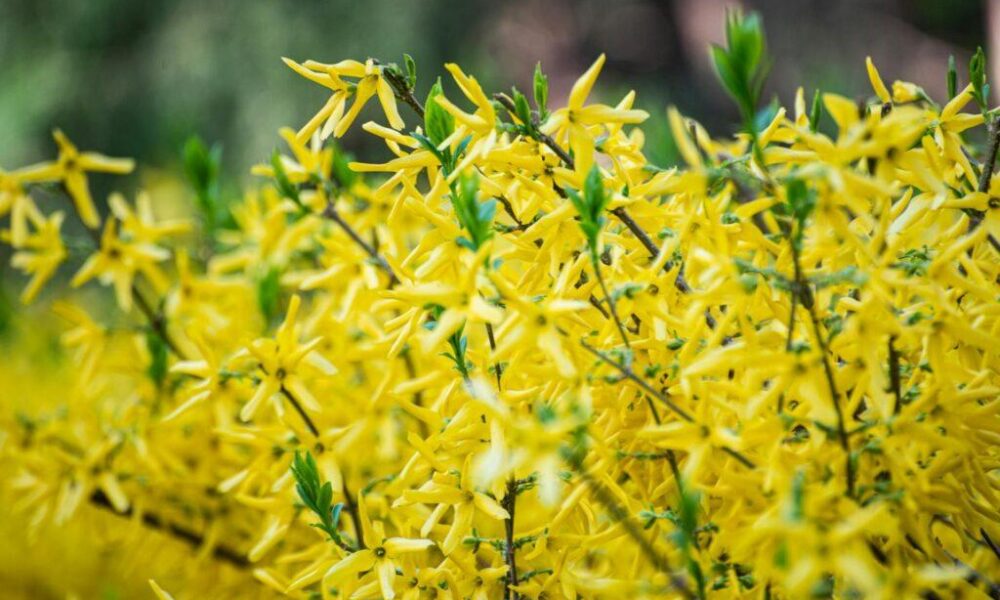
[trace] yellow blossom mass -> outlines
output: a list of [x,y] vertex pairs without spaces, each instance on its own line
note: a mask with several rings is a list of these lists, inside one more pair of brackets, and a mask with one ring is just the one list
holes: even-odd
[[[791,110],[759,103],[763,40],[757,18],[733,13],[727,22],[727,45],[711,50],[721,81],[745,118],[736,136],[715,136],[672,106],[664,112],[683,164],[668,167],[649,162],[635,93],[598,103],[602,54],[573,86],[564,107],[551,106],[544,71],[536,69],[532,93],[490,93],[455,63],[444,66],[462,95],[448,98],[439,84],[420,100],[411,58],[402,67],[372,59],[329,62],[284,60],[298,75],[331,91],[327,104],[280,133],[289,151],[253,168],[261,183],[241,198],[221,200],[206,179],[193,182],[203,202],[184,219],[169,219],[155,194],[111,195],[104,212],[90,195],[87,176],[131,171],[132,162],[80,151],[58,130],[56,161],[0,172],[1,241],[12,247],[11,266],[27,275],[21,299],[56,317],[35,328],[27,315],[0,342],[0,465],[6,514],[36,539],[52,539],[74,523],[116,533],[82,537],[87,549],[173,538],[177,570],[132,565],[150,597],[489,599],[998,597],[1000,580],[1000,174],[996,173],[1000,115],[986,103],[981,71],[939,103],[911,82],[885,84],[872,58],[865,62],[873,93],[861,104],[825,90],[808,106],[801,89]],[[389,152],[351,161],[334,142],[347,134],[376,136]],[[188,170],[212,174],[214,156],[193,148]],[[381,105],[380,122],[355,123],[372,97]]]

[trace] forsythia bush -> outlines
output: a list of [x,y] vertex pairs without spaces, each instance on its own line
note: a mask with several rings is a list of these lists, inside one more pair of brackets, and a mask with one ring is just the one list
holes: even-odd
[[[218,188],[218,154],[192,142],[185,163],[197,191],[198,222],[159,220],[148,196],[111,195],[103,218],[88,191],[93,173],[127,173],[134,163],[79,150],[58,130],[56,160],[0,174],[0,201],[13,267],[31,276],[21,298],[29,303],[66,262],[83,253],[68,286],[111,286],[117,311],[65,292],[52,304],[73,369],[64,382],[36,386],[6,356],[0,369],[27,409],[3,414],[3,457],[9,493],[26,529],[41,537],[77,516],[119,513],[135,526],[199,546],[189,557],[239,575],[238,597],[273,593],[305,598],[909,598],[997,597],[1000,557],[1000,175],[994,175],[1000,117],[987,106],[983,55],[974,57],[964,90],[950,69],[950,98],[940,105],[911,82],[886,86],[869,60],[873,96],[861,102],[818,91],[809,107],[800,89],[792,111],[759,103],[766,59],[759,20],[732,13],[725,45],[711,50],[720,79],[744,118],[740,134],[718,140],[670,107],[667,115],[684,167],[664,169],[648,163],[633,92],[611,105],[592,101],[603,55],[575,83],[564,107],[549,107],[546,76],[536,69],[532,101],[519,92],[490,95],[455,63],[445,67],[461,93],[446,97],[439,80],[423,102],[416,97],[414,63],[285,61],[297,74],[330,90],[330,99],[301,129],[280,131],[290,151],[252,169],[272,182],[226,207]],[[354,163],[334,145],[374,97],[386,118],[359,127],[385,142],[392,159]],[[200,597],[190,580],[150,582],[157,596]],[[80,218],[90,247],[61,235],[69,218]],[[41,410],[43,394],[59,396]]]

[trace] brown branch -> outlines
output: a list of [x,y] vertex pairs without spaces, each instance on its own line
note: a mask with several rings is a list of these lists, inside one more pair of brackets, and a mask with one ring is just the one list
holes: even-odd
[[332,201],[329,201],[321,215],[331,220],[341,227],[349,237],[363,249],[389,277],[389,288],[399,283],[399,280],[393,270],[384,257],[381,256],[376,249],[363,239],[353,228],[350,224],[346,222],[337,210]]
[[987,533],[984,528],[980,528],[980,532],[983,537],[983,539],[987,545],[998,559],[1000,559],[1000,547],[990,537]]
[[978,185],[978,191],[983,193],[988,192],[998,153],[1000,149],[1000,118],[992,118],[988,127],[989,144],[986,155],[983,162]]
[[[995,117],[990,119],[988,128],[989,144],[983,162],[977,189],[980,193],[988,193],[1000,146],[1000,118]],[[985,211],[972,210],[967,231],[972,232],[980,226],[985,217]],[[1000,242],[991,233],[987,233],[987,238],[994,250],[1000,253]]]
[[[162,314],[157,314],[135,284],[134,282],[131,287],[131,292],[134,302],[147,320],[150,326],[175,356],[182,360],[187,358],[167,331],[166,320]],[[98,229],[89,227],[83,220],[78,211],[74,209],[73,213],[77,216],[82,226],[92,241],[96,251],[100,252],[102,248],[102,240]],[[67,198],[72,198],[64,184],[60,187]],[[114,218],[112,215],[107,218]]]
[[157,335],[166,345],[175,356],[182,360],[186,360],[186,356],[169,334],[166,328],[166,318],[160,313],[156,313],[149,304],[136,285],[134,283],[131,288],[132,295],[136,305],[148,321],[150,326]]
[[292,393],[282,385],[280,391],[282,394],[289,402],[300,416],[314,437],[320,438],[320,433],[315,424]]
[[830,351],[826,340],[823,338],[815,308],[814,298],[802,271],[799,244],[790,227],[783,227],[783,231],[791,247],[794,272],[794,278],[791,283],[791,295],[797,296],[798,300],[807,311],[821,356],[825,377],[837,418],[837,427],[839,442],[845,453],[847,496],[853,498],[855,477],[844,413],[832,366],[829,360]]
[[[383,77],[389,85],[393,88],[396,98],[409,105],[418,116],[423,120],[425,112],[424,108],[414,94],[414,90],[409,85],[395,70],[385,67],[381,71]],[[376,59],[374,64],[381,64]]]
[[684,579],[675,573],[667,557],[658,551],[642,531],[632,520],[625,510],[620,507],[615,498],[605,487],[586,471],[580,459],[575,457],[570,459],[570,463],[592,490],[596,499],[603,505],[613,519],[622,525],[625,531],[636,543],[642,552],[656,569],[667,576],[671,587],[686,598],[692,599],[696,598],[695,594],[689,589]]
[[[659,250],[646,231],[629,215],[625,207],[619,207],[611,211],[639,240],[654,261],[658,256]],[[530,127],[533,137],[553,151],[568,168],[575,170],[575,160],[552,137],[539,131],[537,121],[526,125]],[[494,98],[512,115],[516,115],[516,109],[511,99],[504,94],[494,94]],[[690,288],[680,272],[674,282],[675,287],[683,293],[689,292]],[[714,319],[706,313],[706,319],[709,323],[710,327],[714,328]],[[673,266],[668,260],[664,265],[664,271],[670,271]]]
[[[350,493],[347,485],[346,476],[342,480],[342,492],[344,496],[344,501],[345,507],[351,517],[355,531],[357,547],[360,549],[367,548],[363,536],[363,529],[361,523],[357,505]],[[359,502],[364,500],[359,497]]]
[[594,254],[591,261],[595,274],[606,300],[610,313],[617,328],[620,336],[626,348],[631,350],[631,346],[623,325],[616,308],[616,304],[608,289],[600,268],[600,262]]
[[521,221],[516,214],[510,201],[505,195],[499,195],[495,197],[501,204],[506,212],[516,224],[518,230],[523,230],[529,226]]
[[837,418],[837,428],[840,444],[845,453],[847,494],[851,498],[854,494],[855,472],[850,450],[849,437],[846,429],[845,416],[841,405],[840,396],[836,383],[832,366],[829,359],[829,349],[820,329],[819,322],[814,307],[811,303],[808,307],[808,312],[812,326],[822,357],[822,362],[825,376]]
[[[202,546],[205,542],[204,536],[200,534],[175,523],[169,522],[155,513],[143,512],[141,518],[143,525],[197,548]],[[213,556],[220,561],[226,562],[237,568],[245,569],[250,567],[250,562],[244,554],[222,545],[215,545],[212,549]],[[131,506],[124,511],[118,511],[104,492],[96,489],[89,498],[90,504],[96,508],[103,510],[122,518],[128,519],[133,517],[134,511]]]
[[580,343],[582,347],[601,361],[613,367],[620,372],[623,376],[632,381],[644,391],[658,400],[668,407],[674,413],[687,422],[694,423],[695,419],[692,415],[675,403],[669,398],[662,394],[637,375],[628,367],[612,359],[583,340],[581,338]]
[[[493,327],[491,323],[487,322],[485,326],[491,351],[496,352],[496,344]],[[502,365],[497,361],[494,365],[498,393],[500,391],[501,387]]]
[[[674,402],[668,397],[654,388],[636,374],[627,366],[621,364],[590,345],[581,338],[580,343],[583,348],[600,360],[618,370],[623,376],[636,384],[645,392],[662,403],[682,419],[690,423],[696,423],[694,417]],[[722,446],[721,449],[749,469],[755,469],[757,465],[737,450]],[[655,418],[660,419],[657,413]]]
[[518,484],[512,473],[506,484],[506,492],[502,500],[502,506],[509,513],[509,518],[505,520],[505,537],[504,556],[508,569],[504,587],[504,600],[519,600],[520,596],[512,589],[518,585],[518,579],[516,563],[516,550],[514,542],[514,530],[516,499]]

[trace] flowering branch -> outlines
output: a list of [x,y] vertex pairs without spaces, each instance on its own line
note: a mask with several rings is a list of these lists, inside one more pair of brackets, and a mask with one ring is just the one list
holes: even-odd
[[[603,362],[617,369],[623,376],[632,381],[648,394],[652,396],[668,407],[673,412],[689,423],[697,423],[692,415],[676,404],[668,397],[658,391],[633,372],[631,368],[612,359],[602,352],[589,345],[586,341],[581,339],[580,343],[583,348]],[[756,464],[738,451],[722,445],[721,449],[746,467],[752,469],[756,468]]]
[[505,584],[505,600],[517,600],[521,597],[512,589],[518,585],[518,577],[516,563],[516,549],[514,535],[514,524],[516,504],[516,498],[519,486],[517,481],[512,474],[507,482],[505,494],[501,503],[503,507],[509,514],[509,518],[505,520],[505,533],[504,558],[508,568]]

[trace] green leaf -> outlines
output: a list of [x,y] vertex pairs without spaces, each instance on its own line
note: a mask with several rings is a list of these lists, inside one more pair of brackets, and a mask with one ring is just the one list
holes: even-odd
[[548,98],[548,77],[542,72],[540,62],[538,62],[534,71],[533,84],[533,93],[536,107],[539,113],[540,120],[544,121],[548,114],[547,104]]
[[584,181],[582,197],[576,190],[566,189],[567,196],[579,214],[579,226],[587,241],[592,260],[597,260],[600,232],[605,222],[604,212],[610,199],[605,190],[599,169],[595,164],[590,170]]
[[359,177],[358,173],[350,169],[349,164],[353,159],[352,155],[344,151],[337,145],[333,145],[332,175],[335,181],[343,188],[350,189]]
[[809,122],[810,130],[815,133],[818,129],[820,120],[822,115],[822,102],[820,90],[816,89],[815,91],[809,116]]
[[814,191],[809,189],[804,180],[798,179],[792,179],[786,184],[787,200],[790,211],[793,216],[800,224],[805,222],[816,206],[816,195]]
[[445,110],[437,103],[436,98],[443,94],[440,77],[429,92],[425,105],[425,133],[434,146],[438,146],[454,132],[454,119],[452,115]]
[[747,90],[738,73],[733,65],[729,55],[724,48],[713,44],[710,49],[712,60],[718,75],[725,89],[737,103],[742,111],[747,102],[748,98]]
[[523,94],[516,88],[512,88],[512,96],[515,108],[515,113],[517,117],[522,123],[527,125],[532,123],[530,107],[526,96]]
[[977,48],[976,52],[970,60],[969,67],[969,80],[973,87],[972,96],[980,108],[984,112],[988,110],[988,87],[986,84],[986,58],[981,46]]
[[800,522],[804,517],[805,512],[804,507],[805,479],[803,472],[799,471],[793,476],[791,495],[791,502],[786,515],[787,520],[794,522]]
[[280,290],[280,270],[276,267],[272,266],[257,283],[257,292],[258,306],[265,320],[269,323],[276,317],[279,308]]
[[684,547],[694,543],[697,526],[697,517],[699,509],[699,496],[697,492],[689,489],[688,486],[684,486],[680,504],[680,515],[679,524],[681,532],[684,534]]
[[146,334],[146,344],[150,359],[150,363],[147,369],[147,373],[151,379],[158,387],[161,386],[166,377],[168,366],[168,347],[158,333],[151,329]]
[[296,204],[301,205],[298,189],[288,178],[281,160],[281,156],[276,149],[272,154],[271,163],[274,174],[275,184],[280,194],[284,197],[293,200]]
[[441,354],[453,361],[455,368],[465,380],[469,379],[469,375],[473,365],[466,358],[467,347],[468,339],[463,335],[465,323],[463,323],[448,339],[448,341],[451,352]]
[[219,177],[222,148],[216,143],[209,149],[198,136],[192,136],[185,142],[182,152],[182,157],[185,176],[196,193],[196,203],[201,215],[207,234],[211,237],[214,233],[219,219],[220,203],[220,190]]
[[756,112],[754,119],[754,127],[755,131],[760,132],[764,130],[772,122],[780,107],[776,98]]
[[494,235],[493,222],[496,210],[496,200],[491,198],[481,203],[477,200],[479,183],[477,174],[473,173],[467,175],[463,174],[459,181],[457,188],[450,197],[458,220],[463,229],[469,234],[468,238],[460,238],[456,241],[462,246],[475,252]]
[[411,55],[404,53],[403,57],[406,70],[407,85],[410,89],[414,88],[416,84],[417,74],[415,62]]
[[767,71],[767,61],[765,51],[764,33],[760,17],[755,13],[745,16],[737,8],[727,13],[726,30],[726,48],[714,44],[711,48],[711,57],[723,86],[738,106],[745,128],[749,133],[754,134],[753,121]]
[[950,55],[948,60],[947,83],[948,96],[949,100],[953,99],[957,94],[957,70],[954,55]]

